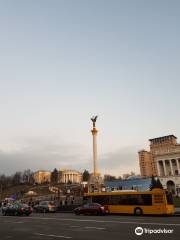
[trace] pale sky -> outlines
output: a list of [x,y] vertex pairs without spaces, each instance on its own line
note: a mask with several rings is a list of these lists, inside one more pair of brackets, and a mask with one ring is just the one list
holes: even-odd
[[1,113],[0,126],[0,173],[10,174],[18,170],[29,168],[33,170],[43,169],[48,170],[66,168],[73,168],[81,171],[85,169],[92,171],[92,142],[90,117],[95,114],[100,115],[97,121],[98,135],[98,148],[99,168],[102,173],[118,175],[132,171],[139,172],[137,150],[148,147],[148,139],[150,138],[173,134],[180,138],[180,113],[179,109],[180,97],[180,13],[180,2],[175,0],[154,0],[150,1],[138,0],[50,0],[15,0],[0,1],[0,109]]

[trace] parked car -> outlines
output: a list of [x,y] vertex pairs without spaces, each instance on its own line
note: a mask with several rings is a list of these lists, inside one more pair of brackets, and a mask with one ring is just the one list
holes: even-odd
[[55,204],[53,203],[55,202],[49,201],[43,201],[33,207],[34,212],[56,212],[57,208]]
[[77,215],[83,214],[86,215],[84,214],[95,215],[105,215],[106,212],[103,206],[97,203],[89,203],[87,204],[86,204],[82,206],[78,207],[74,209],[74,213]]
[[5,215],[10,215],[19,216],[24,215],[29,216],[32,212],[32,208],[30,207],[26,204],[18,203],[13,203],[15,204],[10,204],[6,206],[2,207],[2,215],[7,216]]

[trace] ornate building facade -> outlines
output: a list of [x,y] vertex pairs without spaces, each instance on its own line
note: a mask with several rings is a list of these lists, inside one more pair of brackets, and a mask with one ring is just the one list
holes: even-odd
[[59,173],[59,183],[81,183],[82,181],[82,174],[79,172],[75,170],[66,169],[64,170],[60,170]]
[[180,188],[180,144],[177,143],[177,137],[173,135],[169,135],[167,136],[161,137],[150,139],[149,138],[150,144],[150,151],[147,151],[143,150],[139,151],[139,162],[141,175],[144,176],[149,177],[153,175],[159,177],[163,185],[167,188],[167,187],[171,188],[175,190]]
[[143,150],[139,151],[139,157],[140,171],[142,176],[150,176],[154,175],[155,176],[175,176],[180,175],[180,144],[177,144],[177,138],[173,135],[168,135],[168,136],[151,139],[149,140],[150,142],[150,151]]

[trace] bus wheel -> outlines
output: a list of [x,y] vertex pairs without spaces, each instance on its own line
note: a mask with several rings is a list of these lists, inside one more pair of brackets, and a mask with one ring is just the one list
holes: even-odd
[[134,215],[138,216],[143,215],[143,212],[141,208],[135,208],[134,211]]

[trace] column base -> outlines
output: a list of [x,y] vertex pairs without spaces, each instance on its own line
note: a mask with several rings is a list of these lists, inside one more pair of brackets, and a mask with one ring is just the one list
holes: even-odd
[[101,173],[96,173],[95,175],[94,173],[90,175],[88,182],[88,192],[102,192],[102,190],[104,187],[104,183],[103,179],[100,174]]

